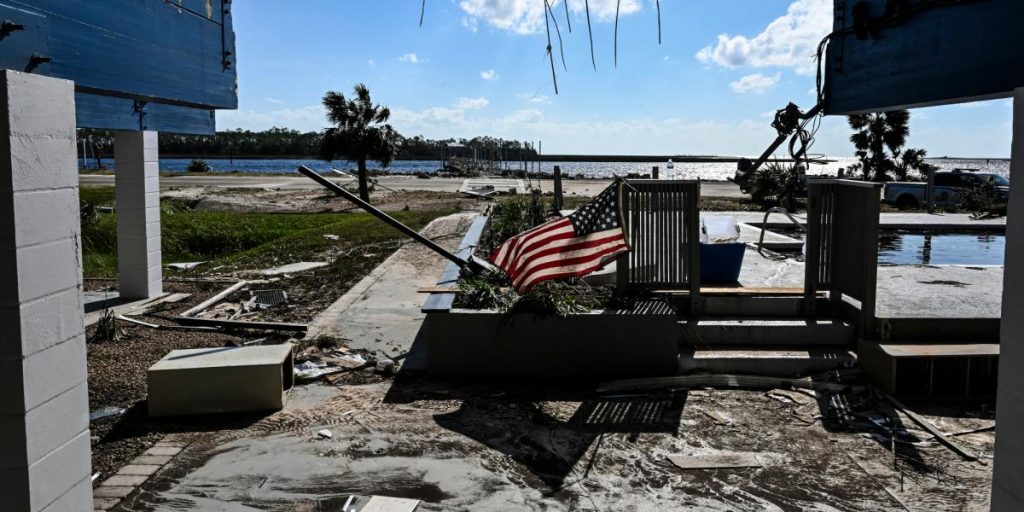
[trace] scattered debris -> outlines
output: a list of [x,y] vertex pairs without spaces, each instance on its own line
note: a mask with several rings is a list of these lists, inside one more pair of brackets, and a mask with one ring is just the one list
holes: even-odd
[[723,426],[727,426],[733,424],[732,420],[729,419],[722,415],[719,411],[715,410],[700,410],[702,412],[713,420],[714,420],[716,424]]
[[376,365],[376,369],[380,372],[385,374],[389,374],[393,371],[395,366],[395,362],[389,358],[385,357],[382,357],[377,360]]
[[110,417],[123,415],[126,411],[126,409],[120,407],[108,406],[97,410],[90,413],[89,420],[91,422]]
[[269,276],[298,273],[322,267],[327,266],[328,262],[297,262],[289,264],[271,268],[259,271],[261,274]]
[[187,270],[191,270],[203,264],[208,263],[205,261],[199,261],[195,262],[189,262],[175,263],[171,263],[165,266],[171,269],[183,271]]
[[327,429],[322,429],[317,432],[318,436],[322,438],[331,439],[333,438],[333,434],[331,430]]
[[786,403],[794,403],[800,405],[805,405],[814,402],[812,398],[802,393],[795,391],[780,389],[775,389],[766,393],[767,396],[776,400]]
[[975,461],[979,458],[977,454],[970,453],[948,438],[932,424],[907,408],[894,397],[886,393],[879,391],[898,411],[903,413],[926,431],[934,436],[936,440],[968,461]]
[[709,469],[743,468],[762,467],[762,465],[755,455],[750,453],[729,453],[725,454],[697,455],[668,455],[667,458],[677,467],[684,470]]
[[343,368],[328,366],[326,363],[310,361],[305,362],[295,365],[293,369],[295,378],[301,381],[305,381],[314,380],[324,376],[346,370]]

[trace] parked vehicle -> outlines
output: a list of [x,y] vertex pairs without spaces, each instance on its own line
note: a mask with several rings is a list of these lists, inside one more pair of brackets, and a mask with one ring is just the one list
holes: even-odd
[[[967,169],[956,169],[950,172],[939,172],[935,174],[935,180],[934,201],[937,206],[952,206],[958,202],[960,191],[986,183],[994,185],[997,193],[1001,199],[1005,200],[1008,196],[1009,181],[1004,177],[997,174],[979,172]],[[927,184],[923,182],[891,182],[884,185],[883,192],[883,203],[890,204],[902,209],[918,208],[926,203],[926,190]]]

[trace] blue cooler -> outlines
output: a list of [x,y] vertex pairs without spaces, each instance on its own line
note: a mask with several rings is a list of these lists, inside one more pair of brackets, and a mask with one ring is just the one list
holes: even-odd
[[746,244],[741,242],[721,243],[716,244],[700,243],[700,274],[701,284],[732,284],[737,282],[740,275]]

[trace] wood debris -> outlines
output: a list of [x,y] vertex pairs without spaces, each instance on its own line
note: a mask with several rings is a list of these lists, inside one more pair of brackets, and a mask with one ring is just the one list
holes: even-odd
[[728,453],[724,454],[698,455],[668,455],[667,458],[677,467],[684,470],[717,469],[740,468],[762,467],[762,465],[755,455],[750,453]]

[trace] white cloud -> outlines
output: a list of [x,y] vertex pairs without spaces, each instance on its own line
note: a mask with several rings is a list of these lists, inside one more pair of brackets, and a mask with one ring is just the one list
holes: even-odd
[[400,56],[398,60],[406,63],[417,64],[429,62],[429,60],[418,57],[416,53],[407,53],[401,56]]
[[276,104],[283,104],[284,102],[285,101],[276,98],[270,97],[265,97],[264,100],[269,103]]
[[456,109],[463,110],[472,110],[481,109],[489,105],[489,101],[485,98],[481,97],[475,98],[467,98],[463,97],[458,99],[454,106]]
[[[463,26],[476,32],[478,19],[493,27],[521,34],[531,34],[544,29],[544,2],[537,0],[461,0],[458,5],[466,15],[462,21]],[[618,0],[588,0],[592,20],[598,22],[606,22],[614,19]],[[619,7],[621,17],[641,10],[641,0],[621,0]],[[584,0],[568,0],[570,11],[577,14],[585,10]],[[551,0],[550,5],[552,10],[561,5],[561,0]]]
[[773,76],[768,76],[758,73],[744,76],[737,80],[732,82],[730,86],[734,92],[741,94],[752,93],[761,94],[771,89],[779,82],[781,76],[778,72]]
[[719,34],[716,45],[703,48],[695,56],[703,64],[714,64],[730,68],[745,66],[758,67],[792,67],[798,74],[811,75],[815,70],[814,57],[819,41],[831,31],[833,19],[833,0],[796,0],[789,5],[786,14],[774,20],[760,33],[751,38],[741,35]]
[[485,80],[490,81],[496,81],[499,77],[495,70],[491,69],[480,71],[480,77]]

